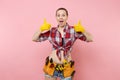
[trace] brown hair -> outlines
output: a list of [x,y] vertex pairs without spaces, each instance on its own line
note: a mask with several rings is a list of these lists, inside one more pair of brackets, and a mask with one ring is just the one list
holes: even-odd
[[56,14],[57,16],[57,12],[60,10],[64,10],[65,11],[67,16],[68,16],[68,12],[67,9],[63,8],[59,8],[56,10]]

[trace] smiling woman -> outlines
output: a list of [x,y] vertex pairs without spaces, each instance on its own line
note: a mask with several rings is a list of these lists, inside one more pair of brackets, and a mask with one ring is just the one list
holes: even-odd
[[45,73],[45,80],[56,80],[58,76],[62,80],[72,80],[73,78],[74,72],[75,74],[74,66],[74,62],[71,57],[71,54],[72,46],[76,40],[77,39],[79,39],[87,42],[91,42],[92,40],[91,35],[86,32],[83,28],[80,23],[78,25],[74,26],[70,26],[67,22],[68,17],[68,13],[67,9],[63,8],[60,8],[56,10],[56,19],[58,23],[58,25],[59,26],[50,28],[50,24],[46,22],[44,22],[44,24],[39,28],[41,29],[37,31],[33,36],[33,41],[38,42],[44,41],[45,40],[49,40],[53,47],[53,49],[51,53],[46,59],[45,65],[43,69]]

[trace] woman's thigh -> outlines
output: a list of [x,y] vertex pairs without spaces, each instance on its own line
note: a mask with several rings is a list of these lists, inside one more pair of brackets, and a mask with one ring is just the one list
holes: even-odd
[[49,76],[50,75],[45,75],[45,80],[57,80],[57,78]]
[[60,80],[72,80],[72,77],[67,77],[62,79]]

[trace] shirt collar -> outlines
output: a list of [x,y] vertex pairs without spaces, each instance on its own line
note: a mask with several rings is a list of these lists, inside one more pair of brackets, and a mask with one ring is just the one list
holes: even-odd
[[[64,27],[64,31],[65,33],[68,28],[69,24],[67,23]],[[58,24],[57,29],[59,26]]]

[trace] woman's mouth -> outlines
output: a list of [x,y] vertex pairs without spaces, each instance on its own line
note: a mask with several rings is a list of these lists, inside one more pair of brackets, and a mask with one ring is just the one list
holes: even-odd
[[60,24],[63,24],[64,21],[59,21]]
[[61,23],[64,21],[59,21]]

